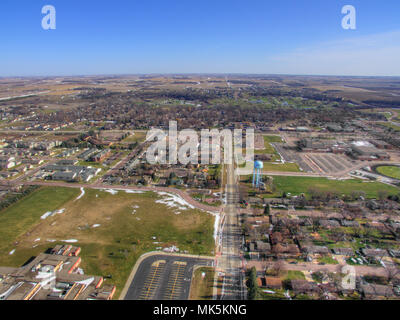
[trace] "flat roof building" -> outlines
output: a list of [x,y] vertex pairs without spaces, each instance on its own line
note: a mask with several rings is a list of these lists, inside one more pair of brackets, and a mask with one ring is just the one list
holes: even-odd
[[80,248],[69,245],[58,245],[51,250],[51,254],[41,254],[27,264],[19,268],[0,267],[0,300],[108,300],[112,299],[117,288],[111,284],[104,285],[104,279],[100,276],[83,275],[79,267],[81,260],[79,256]]

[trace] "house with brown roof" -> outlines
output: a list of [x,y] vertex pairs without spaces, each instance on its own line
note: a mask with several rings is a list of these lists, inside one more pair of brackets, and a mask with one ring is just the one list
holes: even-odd
[[282,279],[279,277],[259,277],[258,279],[257,277],[257,282],[258,286],[262,288],[277,289],[282,289]]
[[274,289],[282,289],[282,279],[279,277],[265,277],[265,283],[266,287]]
[[275,245],[274,245],[272,249],[273,252],[278,255],[293,256],[298,256],[300,253],[300,251],[296,244],[283,244],[279,243]]

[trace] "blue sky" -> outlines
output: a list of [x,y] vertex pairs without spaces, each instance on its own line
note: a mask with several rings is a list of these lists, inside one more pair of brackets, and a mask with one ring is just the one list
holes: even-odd
[[[263,0],[145,0],[84,0],[0,0],[0,76],[61,75],[155,73],[270,73],[298,74],[389,75],[400,76],[400,0],[281,0],[277,1]],[[349,3],[357,9],[357,30],[344,30],[341,26],[342,15],[341,8]],[[42,7],[49,4],[56,8],[57,30],[42,30]]]

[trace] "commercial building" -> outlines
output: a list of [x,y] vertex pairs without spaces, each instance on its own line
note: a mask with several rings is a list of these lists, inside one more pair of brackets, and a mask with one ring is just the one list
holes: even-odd
[[366,161],[375,160],[388,160],[390,159],[390,155],[386,152],[376,148],[375,146],[370,143],[366,141],[358,141],[351,144],[351,155],[355,158],[359,160],[368,160]]
[[0,300],[108,300],[112,299],[116,290],[116,286],[109,284],[104,284],[104,279],[100,276],[83,275],[83,270],[78,269],[82,259],[78,256],[80,252],[80,248],[67,245],[60,245],[51,250],[51,254],[41,254],[37,257],[27,264],[19,268],[0,267]]

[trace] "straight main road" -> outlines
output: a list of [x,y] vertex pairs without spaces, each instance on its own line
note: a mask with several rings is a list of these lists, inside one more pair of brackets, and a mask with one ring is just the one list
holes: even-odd
[[223,283],[221,296],[219,298],[223,300],[244,300],[246,297],[244,285],[244,275],[242,271],[241,240],[241,232],[238,206],[239,198],[239,188],[235,174],[234,164],[227,164],[226,167],[227,173],[226,196],[226,204],[224,210],[225,220],[222,228],[222,236],[221,255],[218,260],[218,265],[223,275]]

